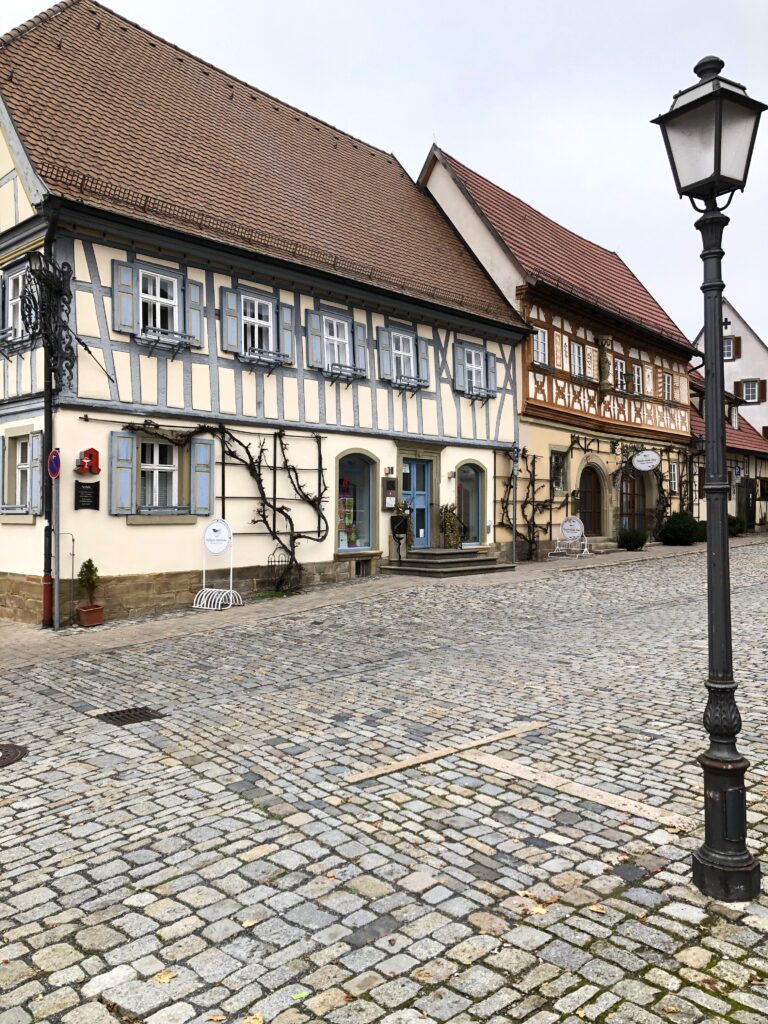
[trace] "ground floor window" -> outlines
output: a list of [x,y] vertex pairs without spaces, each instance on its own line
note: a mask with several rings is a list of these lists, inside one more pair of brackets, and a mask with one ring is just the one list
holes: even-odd
[[15,470],[15,505],[26,508],[29,504],[30,445],[28,436],[16,439],[15,446],[16,451]]
[[647,530],[647,524],[645,486],[642,476],[631,473],[624,473],[621,478],[620,493],[619,528],[627,529]]
[[358,549],[370,549],[372,545],[372,512],[373,474],[371,461],[362,455],[350,455],[339,460],[337,528],[337,550]]
[[163,442],[143,442],[141,444],[140,489],[140,504],[142,508],[153,509],[168,509],[178,505],[178,449],[174,444]]

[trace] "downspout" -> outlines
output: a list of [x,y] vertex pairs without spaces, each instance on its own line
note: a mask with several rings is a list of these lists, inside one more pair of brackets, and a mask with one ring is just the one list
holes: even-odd
[[[54,449],[53,422],[53,378],[51,352],[51,348],[56,339],[43,337],[44,363],[44,427],[42,456],[45,464],[41,468],[43,496],[44,528],[43,572],[42,579],[42,628],[53,628],[52,547],[53,534],[52,517],[53,482],[47,471],[47,455]],[[48,219],[43,249],[46,260],[53,261],[53,250],[54,238],[59,218],[59,203],[55,200],[47,199],[40,210]]]

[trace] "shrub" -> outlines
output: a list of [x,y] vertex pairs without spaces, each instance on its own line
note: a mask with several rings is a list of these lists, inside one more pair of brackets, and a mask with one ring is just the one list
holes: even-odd
[[647,535],[644,530],[636,529],[621,529],[618,534],[618,547],[630,551],[641,550],[645,545],[647,541]]
[[83,562],[78,572],[77,578],[81,589],[87,596],[88,600],[88,607],[93,607],[94,603],[95,593],[98,587],[100,581],[98,571],[92,559],[90,558]]
[[728,532],[731,537],[737,536],[744,533],[746,528],[745,522],[743,518],[739,516],[734,516],[728,515]]
[[697,521],[697,528],[696,541],[703,542],[707,541],[707,521]]
[[443,537],[443,543],[446,548],[459,548],[461,544],[461,522],[457,513],[455,504],[445,504],[440,507],[440,526]]
[[666,545],[688,546],[693,544],[697,537],[698,529],[697,521],[690,513],[682,511],[671,514],[664,523],[659,534],[661,541]]

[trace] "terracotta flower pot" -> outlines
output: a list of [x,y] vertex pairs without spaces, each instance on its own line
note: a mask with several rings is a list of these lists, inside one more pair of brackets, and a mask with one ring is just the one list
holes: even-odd
[[104,605],[94,605],[87,607],[78,606],[76,610],[80,626],[85,627],[91,627],[103,624],[104,618]]

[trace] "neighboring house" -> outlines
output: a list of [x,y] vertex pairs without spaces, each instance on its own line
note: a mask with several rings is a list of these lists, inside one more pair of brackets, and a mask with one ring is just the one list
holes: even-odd
[[[725,427],[727,458],[726,462],[730,489],[728,508],[728,514],[741,518],[747,531],[753,531],[757,525],[764,526],[768,523],[768,438],[762,435],[745,418],[743,400],[726,391],[725,402]],[[704,410],[705,402],[705,379],[700,373],[693,371],[691,375],[692,486],[691,493],[691,511],[700,521],[707,518],[706,499],[704,490],[705,476],[704,442],[705,438]]]
[[[515,518],[520,529],[546,551],[565,515],[579,514],[589,535],[612,537],[622,526],[656,530],[664,513],[677,509],[688,482],[685,471],[691,434],[687,368],[693,349],[680,330],[616,254],[566,229],[433,146],[418,181],[428,189],[504,294],[536,330],[519,349],[520,420],[521,442],[529,456],[522,461]],[[647,448],[657,452],[661,460],[658,470],[639,472],[631,466],[632,453]]]
[[[723,298],[723,346],[725,387],[743,401],[742,414],[760,434],[768,437],[768,346],[728,300]],[[700,353],[704,352],[703,328],[694,342]]]
[[0,607],[19,618],[39,620],[44,516],[43,353],[24,337],[23,299],[29,255],[48,241],[55,260],[74,267],[71,325],[82,341],[71,381],[62,373],[54,399],[54,444],[61,448],[61,533],[74,536],[76,564],[91,556],[105,580],[100,596],[113,616],[188,605],[200,584],[203,527],[222,516],[233,526],[236,586],[246,594],[271,583],[297,555],[307,581],[368,574],[390,555],[390,517],[398,499],[411,506],[414,548],[440,545],[440,504],[458,504],[465,545],[495,544],[494,477],[516,432],[514,347],[529,332],[429,197],[415,185],[393,156],[295,109],[156,37],[91,0],[67,0],[0,39],[0,260],[5,288],[4,333],[0,346],[0,442],[5,452],[0,499]]

